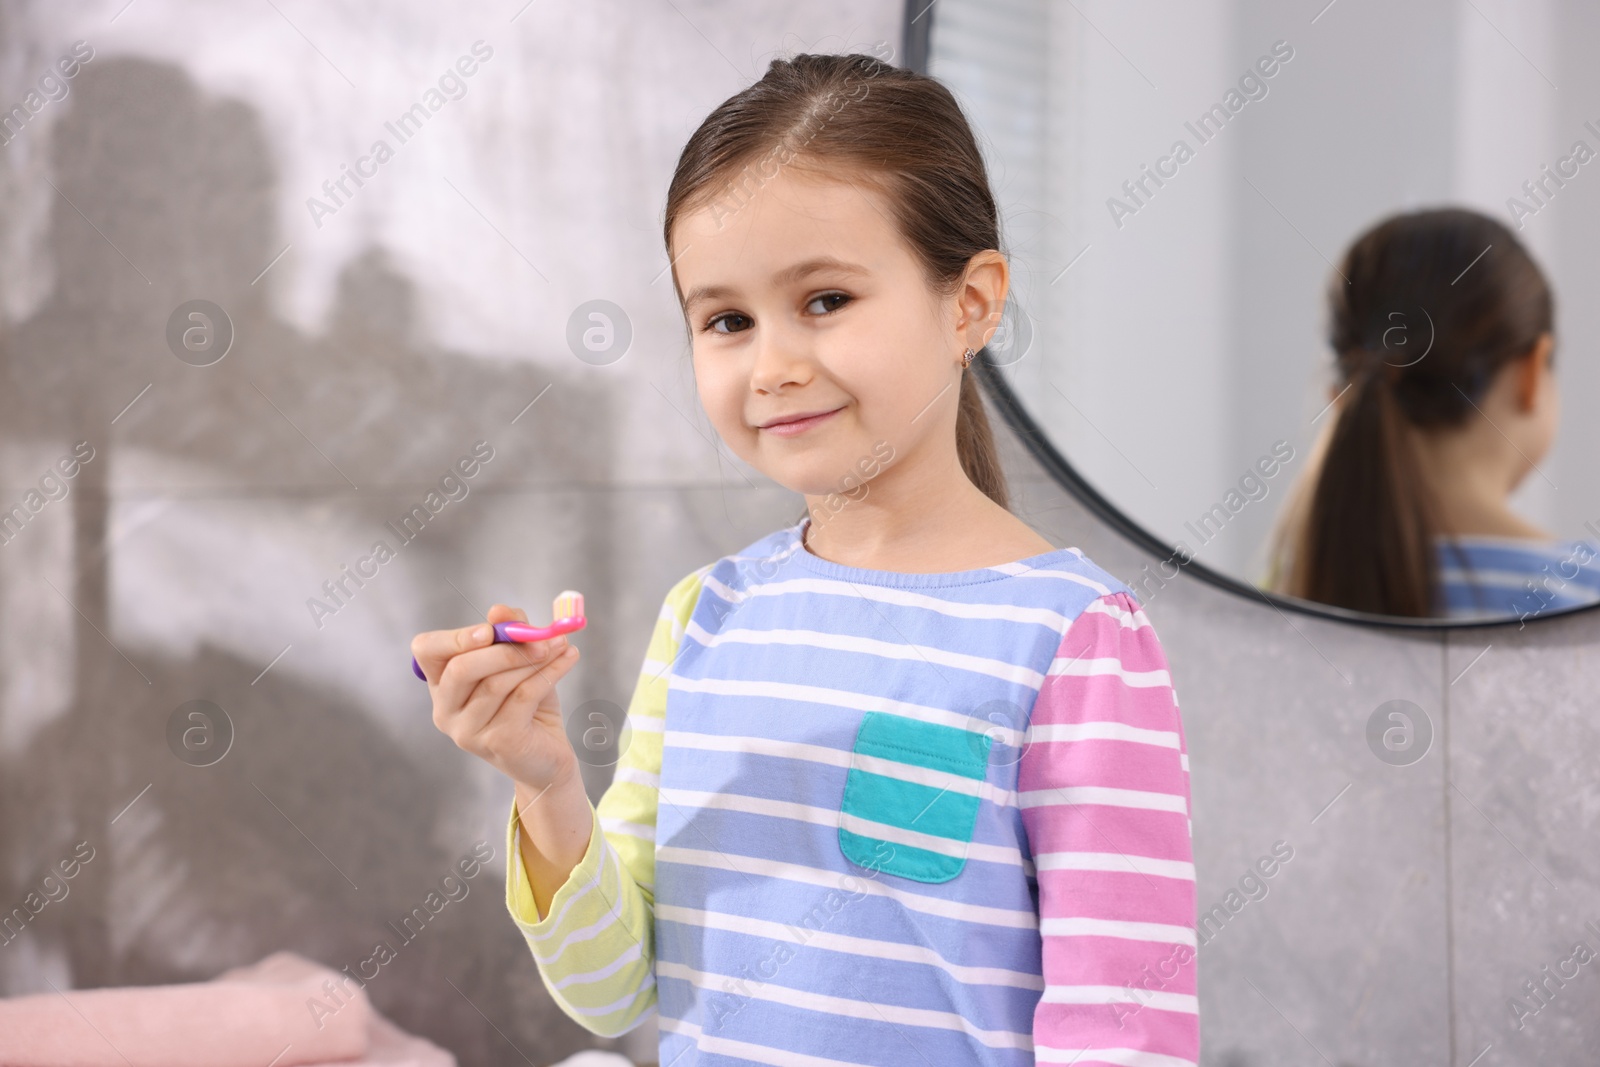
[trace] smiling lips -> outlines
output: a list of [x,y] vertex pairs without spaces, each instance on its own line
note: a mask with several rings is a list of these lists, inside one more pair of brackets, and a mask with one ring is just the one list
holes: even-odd
[[811,428],[824,422],[842,408],[796,417],[782,417],[780,421],[770,422],[758,428],[780,436],[794,436],[805,432]]

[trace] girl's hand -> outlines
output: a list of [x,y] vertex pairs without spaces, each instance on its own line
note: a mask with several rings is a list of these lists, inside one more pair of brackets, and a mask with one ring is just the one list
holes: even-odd
[[511,620],[528,621],[525,612],[495,603],[484,624],[456,629],[424,632],[415,636],[410,649],[427,677],[435,725],[464,750],[483,759],[517,782],[538,792],[578,774],[578,761],[566,735],[556,683],[578,662],[579,652],[563,635],[539,643],[494,642],[490,624]]

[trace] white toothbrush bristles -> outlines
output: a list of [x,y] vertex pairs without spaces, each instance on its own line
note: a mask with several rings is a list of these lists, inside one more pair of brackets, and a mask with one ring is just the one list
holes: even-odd
[[577,591],[567,590],[556,596],[553,605],[553,619],[558,620],[583,616],[584,609],[583,595]]

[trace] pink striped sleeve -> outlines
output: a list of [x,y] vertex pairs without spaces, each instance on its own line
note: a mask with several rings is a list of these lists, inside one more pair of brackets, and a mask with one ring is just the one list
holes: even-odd
[[1199,1061],[1199,1024],[1196,990],[1196,908],[1186,743],[1167,662],[1150,623],[1130,594],[1113,593],[1094,601],[1069,627],[1036,700],[1018,773],[1021,815],[1036,867],[1045,988],[1034,1017],[1035,1062],[1090,1065],[1146,1063],[1171,1067]]

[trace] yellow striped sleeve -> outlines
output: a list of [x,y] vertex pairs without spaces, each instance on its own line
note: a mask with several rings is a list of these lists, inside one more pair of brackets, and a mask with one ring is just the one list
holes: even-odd
[[522,859],[517,809],[513,800],[508,828],[507,907],[531,950],[546,988],[565,1013],[591,1032],[607,1037],[629,1032],[656,1003],[653,932],[654,838],[669,673],[709,565],[681,579],[667,594],[657,619],[627,713],[626,743],[611,784],[591,811],[590,839],[584,857],[553,895],[547,915],[540,920]]

